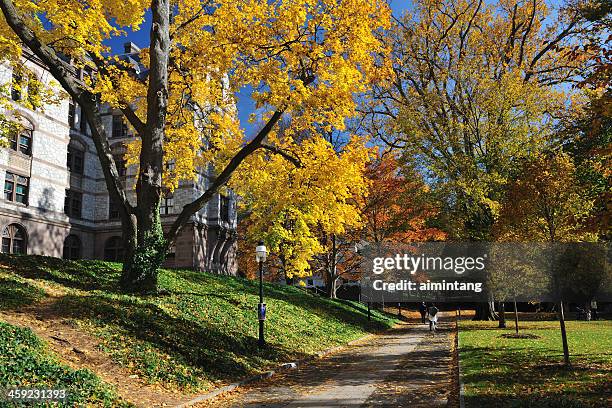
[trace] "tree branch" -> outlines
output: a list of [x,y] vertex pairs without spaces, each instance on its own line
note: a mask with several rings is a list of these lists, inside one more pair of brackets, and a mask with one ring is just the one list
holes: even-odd
[[116,165],[99,114],[96,100],[93,94],[84,90],[71,73],[71,66],[62,60],[53,49],[39,40],[34,33],[24,22],[11,0],[0,0],[0,7],[7,22],[11,29],[20,39],[45,65],[51,74],[61,85],[68,94],[80,105],[84,112],[91,129],[92,136],[105,178],[107,188],[111,197],[119,206],[122,222],[131,222],[131,216],[133,208],[128,201],[118,173]]
[[571,34],[571,30],[575,27],[578,22],[577,17],[551,41],[542,49],[536,54],[530,63],[526,74],[524,80],[527,83],[535,73],[534,68],[540,59],[550,51],[560,42],[569,35]]
[[302,164],[299,158],[293,156],[287,152],[275,146],[270,145],[262,143],[260,147],[264,149],[280,155],[287,160],[294,164],[296,168],[301,168]]
[[261,147],[263,141],[282,116],[285,110],[277,110],[259,132],[254,139],[247,143],[230,161],[219,175],[215,179],[210,186],[202,195],[192,202],[184,206],[182,211],[179,215],[166,235],[166,239],[168,247],[172,246],[176,240],[178,233],[195,213],[201,209],[204,204],[210,200],[213,196],[222,186],[228,182],[234,172],[245,159],[259,148]]
[[[133,126],[137,133],[142,133],[145,129],[145,125],[142,121],[136,114],[126,101],[124,104],[126,106],[119,108],[129,122]],[[89,54],[92,60],[96,66],[99,71],[106,75],[110,77],[112,82],[114,86],[117,86],[116,80],[111,76],[108,70],[106,63],[102,59],[95,55]]]

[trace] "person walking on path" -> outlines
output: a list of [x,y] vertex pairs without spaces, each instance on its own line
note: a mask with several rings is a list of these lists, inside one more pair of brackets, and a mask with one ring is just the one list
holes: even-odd
[[421,317],[422,324],[424,324],[426,323],[426,319],[427,307],[424,301],[419,306],[419,310]]
[[437,323],[438,317],[437,318],[438,309],[434,304],[430,304],[432,305],[427,309],[427,318],[429,321],[429,327],[430,331],[434,331]]

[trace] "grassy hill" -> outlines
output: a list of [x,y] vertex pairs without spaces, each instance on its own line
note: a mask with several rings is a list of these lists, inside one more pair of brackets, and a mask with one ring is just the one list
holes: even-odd
[[372,322],[368,320],[364,306],[354,302],[334,301],[313,295],[297,288],[266,284],[264,290],[268,309],[266,325],[267,350],[260,351],[257,347],[256,307],[258,300],[258,283],[243,279],[181,270],[161,270],[159,286],[167,291],[167,295],[138,297],[122,293],[117,284],[121,265],[96,261],[66,261],[49,257],[1,255],[0,260],[0,312],[22,311],[44,306],[44,315],[67,322],[99,339],[101,349],[114,360],[148,382],[160,384],[165,388],[190,392],[206,390],[276,365],[311,355],[320,350],[342,344],[370,333],[390,327],[394,321],[374,311]]
[[[66,406],[77,406],[85,404],[100,406],[113,406],[126,407],[130,405],[119,399],[110,386],[104,383],[94,374],[87,370],[74,370],[63,364],[47,349],[46,345],[27,328],[20,328],[0,322],[0,389],[13,386],[23,388],[34,387],[47,389],[70,390],[63,401]],[[0,398],[0,406],[8,406],[3,404],[4,394]],[[15,406],[19,406],[17,401],[13,401]]]

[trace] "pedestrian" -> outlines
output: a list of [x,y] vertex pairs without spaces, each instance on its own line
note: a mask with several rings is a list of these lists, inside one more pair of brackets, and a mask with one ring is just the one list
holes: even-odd
[[426,319],[427,307],[424,301],[419,306],[419,310],[421,317],[422,324],[424,324],[426,323]]
[[596,301],[594,300],[592,300],[590,304],[591,314],[592,321],[593,320],[598,320],[598,306]]
[[429,321],[429,325],[430,331],[434,331],[436,324],[437,326],[437,319],[438,308],[432,303],[430,307],[427,310],[427,318]]

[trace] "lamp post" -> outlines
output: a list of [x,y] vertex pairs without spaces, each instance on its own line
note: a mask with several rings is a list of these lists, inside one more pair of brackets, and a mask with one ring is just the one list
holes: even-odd
[[263,242],[261,240],[256,248],[256,259],[259,265],[259,300],[258,309],[259,331],[258,344],[259,348],[263,348],[265,346],[264,331],[264,323],[266,316],[266,306],[263,300],[263,264],[266,260],[267,254],[267,250]]

